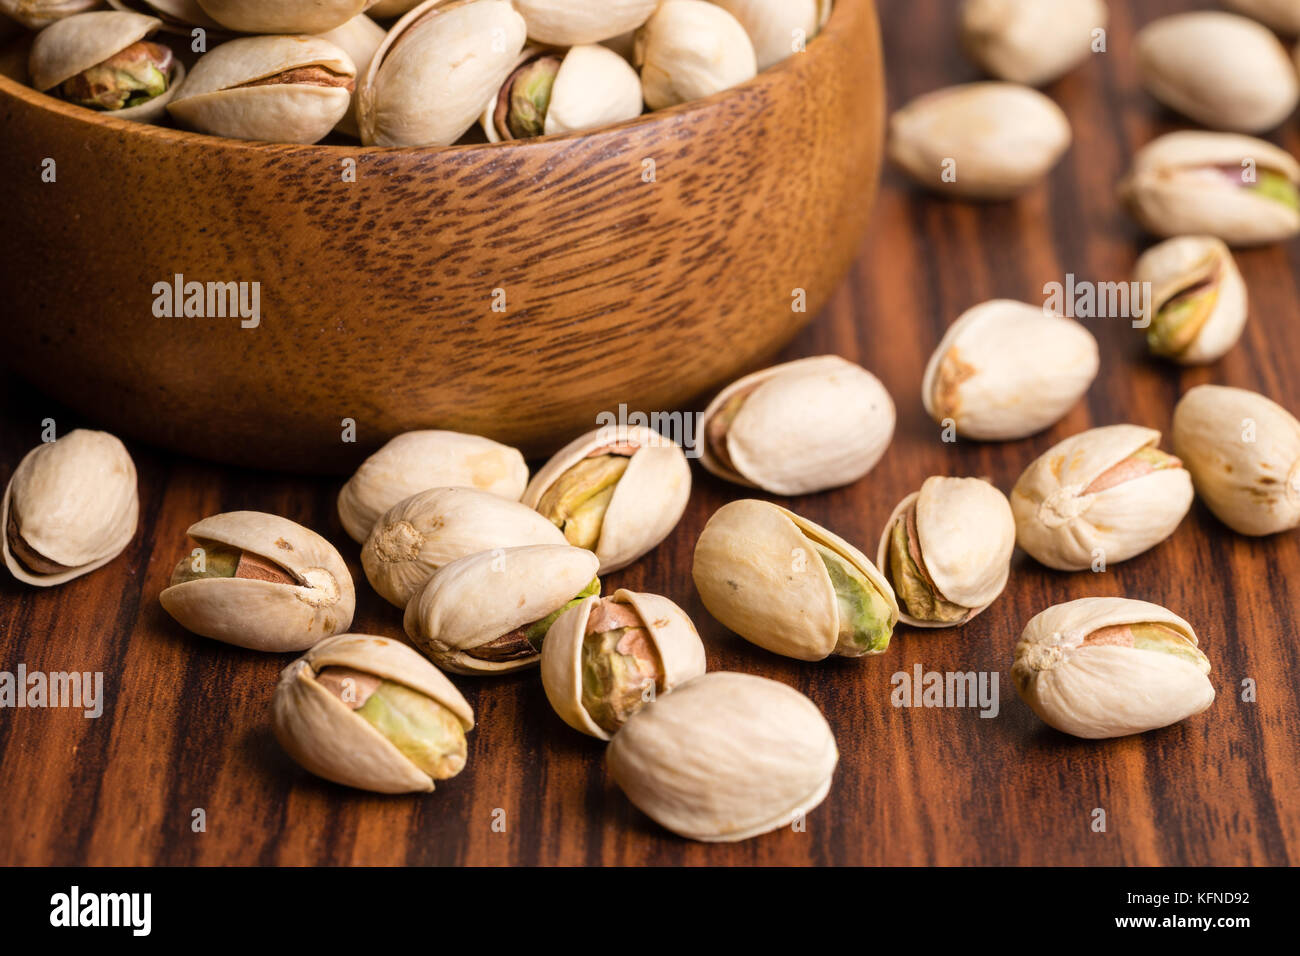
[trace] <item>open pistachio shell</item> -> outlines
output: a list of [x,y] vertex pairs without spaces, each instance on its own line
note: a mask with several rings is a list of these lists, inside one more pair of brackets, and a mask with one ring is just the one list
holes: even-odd
[[609,598],[589,597],[565,611],[552,625],[543,644],[541,674],[545,693],[556,712],[572,729],[608,741],[613,731],[602,726],[584,704],[584,694],[589,690],[584,679],[584,644],[593,610],[602,602],[625,605],[631,609],[648,636],[651,653],[658,667],[649,699],[642,692],[634,712],[679,685],[704,673],[706,668],[704,647],[693,623],[682,609],[665,597],[621,589]]
[[1030,619],[1016,648],[1011,677],[1021,697],[1045,723],[1065,733],[1089,739],[1118,737],[1168,726],[1207,709],[1214,700],[1214,690],[1207,676],[1212,666],[1198,648],[1196,634],[1187,622],[1160,605],[1122,598],[1087,598],[1053,606]]
[[877,566],[890,576],[891,554],[896,523],[908,520],[909,512],[915,507],[914,525],[918,564],[934,596],[965,611],[959,616],[954,612],[947,621],[913,615],[906,599],[910,589],[891,576],[889,581],[899,602],[899,620],[916,627],[939,628],[964,624],[986,609],[1003,591],[1010,576],[1010,562],[1015,546],[1016,530],[1014,517],[1006,497],[996,487],[981,479],[932,476],[896,507],[886,524],[878,546]]
[[362,142],[369,146],[437,146],[453,144],[480,118],[485,105],[500,89],[526,43],[524,21],[506,0],[428,0],[405,14],[392,28],[372,60],[359,88],[357,110]]
[[965,0],[961,8],[961,34],[964,48],[971,59],[987,72],[1003,80],[1038,87],[1053,82],[1085,61],[1092,51],[1094,31],[1106,28],[1109,11],[1104,0],[1016,0]]
[[528,36],[537,42],[563,47],[600,42],[635,29],[645,23],[655,10],[659,0],[515,0],[514,4],[526,22]]
[[1222,0],[1224,6],[1236,12],[1250,17],[1263,23],[1282,34],[1293,37],[1300,34],[1300,4],[1293,0]]
[[1160,431],[1127,424],[1096,428],[1063,440],[1032,463],[1019,478],[1010,496],[1019,546],[1042,564],[1062,571],[1088,570],[1100,557],[1108,564],[1118,563],[1150,549],[1171,535],[1188,512],[1194,496],[1190,475],[1177,458],[1159,451]]
[[[320,34],[321,38],[333,43],[346,53],[355,65],[358,78],[364,74],[387,34],[385,30],[367,15],[361,14],[333,29]],[[335,126],[337,131],[356,139],[361,138],[356,116],[357,97],[355,90],[348,110]]]
[[[294,760],[314,774],[345,785],[383,793],[426,792],[435,790],[435,777],[415,763],[396,743],[319,681],[320,673],[328,668],[342,668],[407,688],[431,709],[444,711],[455,731],[448,735],[463,748],[463,734],[473,729],[475,716],[462,695],[441,672],[406,645],[386,638],[361,634],[343,634],[321,642],[283,670],[272,700],[272,722],[277,739]],[[464,764],[464,750],[447,754],[446,768],[436,779],[455,775]]]
[[832,7],[832,0],[711,0],[735,17],[745,29],[755,49],[758,69],[762,71],[792,55],[796,50],[796,43],[804,44],[814,37],[828,18]]
[[722,7],[700,0],[664,0],[639,31],[635,40],[634,63],[640,71],[646,103],[653,111],[704,98],[747,81],[757,73],[757,62],[752,43],[743,26]]
[[[547,504],[554,485],[573,478],[569,471],[607,453],[629,458],[620,476],[591,502],[605,502],[602,518],[598,513],[591,524],[599,528],[591,545],[600,560],[601,575],[623,568],[658,545],[673,530],[685,509],[691,489],[690,467],[681,448],[652,429],[640,425],[619,429],[598,429],[576,439],[553,456],[533,477],[523,495],[523,504],[541,511]],[[573,536],[572,519],[566,527],[570,543],[588,546]]]
[[868,371],[835,355],[796,360],[745,376],[722,390],[706,409],[701,419],[701,462],[707,470],[726,480],[783,495],[799,495],[853,483],[869,472],[884,454],[893,436],[896,414],[892,400],[880,381]]
[[[598,561],[593,553],[566,545],[532,545],[477,553],[455,560],[437,570],[406,606],[404,622],[406,633],[435,663],[451,672],[470,675],[504,673],[536,665],[541,658],[536,646],[547,633],[544,628],[534,644],[518,633],[557,614],[587,590],[597,575]],[[509,647],[493,648],[509,635],[516,638]]]
[[186,533],[205,551],[204,563],[209,565],[220,552],[233,550],[260,559],[259,564],[273,573],[256,576],[185,574],[183,568],[197,569],[188,557],[172,580],[184,578],[161,591],[160,602],[165,610],[185,628],[200,635],[245,648],[275,652],[300,651],[327,637],[346,631],[351,624],[355,605],[355,591],[347,566],[333,545],[310,529],[277,515],[243,511],[213,515],[192,525]]
[[563,533],[531,508],[484,491],[455,487],[430,489],[405,499],[386,512],[375,524],[362,549],[362,565],[373,588],[389,602],[402,609],[437,570],[459,558],[485,551],[537,544],[565,545]]
[[1191,475],[1197,493],[1219,519],[1242,535],[1263,536],[1300,527],[1300,423],[1294,415],[1264,396],[1247,390],[1204,384],[1188,390],[1176,407],[1173,424],[1173,444]]
[[636,807],[667,829],[686,838],[706,842],[736,842],[786,826],[819,805],[828,792],[838,756],[832,731],[815,703],[786,684],[747,674],[716,672],[694,678],[632,716],[612,739],[606,754],[610,775]]
[[[719,509],[708,521],[695,547],[692,575],[705,607],[721,623],[749,641],[772,652],[800,660],[819,661],[834,653],[847,657],[883,653],[900,612],[895,595],[885,576],[856,548],[824,528],[772,503],[752,499],[732,502]],[[839,563],[833,576],[828,557]],[[871,592],[852,591],[854,584]]]
[[30,29],[41,29],[59,20],[91,10],[99,4],[100,0],[0,0],[0,12]]
[[1231,252],[1223,242],[1211,236],[1186,236],[1169,239],[1146,251],[1135,265],[1134,282],[1151,285],[1151,300],[1147,309],[1139,313],[1140,318],[1149,322],[1145,331],[1152,352],[1182,364],[1207,364],[1218,360],[1236,344],[1244,329],[1248,314],[1247,289]]
[[40,444],[23,457],[5,489],[0,517],[0,540],[5,564],[16,579],[36,586],[52,586],[69,581],[105,565],[123,551],[135,535],[139,508],[136,469],[128,452],[117,438],[105,432],[78,429],[51,443]]
[[210,17],[229,29],[240,33],[263,34],[318,34],[335,28],[365,11],[374,0],[244,0],[198,0],[199,4]]
[[516,501],[522,496],[528,480],[528,469],[522,454],[518,450],[483,437],[450,431],[422,430],[404,433],[394,438],[364,461],[340,492],[338,499],[339,516],[346,531],[356,541],[364,543],[377,520],[394,505],[418,492],[437,487],[470,487]]
[[1077,321],[1045,313],[1043,307],[1007,300],[993,300],[967,310],[950,327],[928,362],[921,387],[924,409],[941,425],[951,418],[959,435],[980,440],[1012,440],[1026,437],[1052,426],[1083,398],[1099,370],[1099,350],[1095,338]]

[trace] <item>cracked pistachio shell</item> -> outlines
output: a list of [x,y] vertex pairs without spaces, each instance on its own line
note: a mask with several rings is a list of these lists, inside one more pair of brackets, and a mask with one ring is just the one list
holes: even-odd
[[879,541],[877,564],[888,575],[891,533],[895,523],[915,504],[918,542],[924,564],[941,598],[970,610],[961,620],[952,622],[929,621],[912,617],[900,597],[898,619],[911,626],[933,628],[951,627],[966,623],[987,608],[1003,592],[1008,580],[1016,536],[1015,521],[1007,498],[993,485],[981,479],[933,476],[926,479],[920,490],[907,496],[892,512]]
[[756,75],[757,63],[753,46],[745,29],[736,18],[721,7],[703,0],[665,0],[640,30],[635,40],[634,63],[640,70],[646,105],[656,110],[704,98],[744,82]]
[[[784,495],[800,495],[855,483],[875,466],[891,443],[896,420],[895,406],[881,382],[867,370],[835,355],[800,359],[747,375],[723,389],[704,411],[701,421],[701,462],[708,471],[728,481]],[[720,426],[734,398],[744,398],[721,438],[730,465],[720,457],[709,437],[710,422]]]
[[247,0],[198,0],[199,4],[210,17],[232,31],[254,34],[319,34],[337,27],[366,10],[373,0]]
[[745,29],[755,49],[758,69],[762,71],[790,56],[815,36],[828,19],[832,6],[831,0],[711,0],[717,5],[731,13]]
[[[1212,666],[1198,648],[1196,635],[1189,623],[1159,605],[1123,598],[1085,598],[1050,607],[1029,621],[1016,647],[1011,676],[1020,696],[1044,722],[1064,733],[1087,739],[1114,738],[1165,727],[1205,710],[1213,702],[1214,690],[1207,676]],[[1136,624],[1159,624],[1173,632],[1163,647],[1135,647],[1132,641],[1112,637],[1085,643],[1085,639],[1099,630]]]
[[59,20],[91,10],[99,4],[100,0],[0,0],[0,12],[30,29],[41,29]]
[[485,551],[536,544],[566,544],[562,531],[531,508],[484,491],[456,487],[430,489],[408,497],[386,512],[375,524],[362,549],[362,566],[372,587],[389,602],[403,609],[436,570],[459,558]]
[[402,685],[440,704],[455,717],[466,733],[474,728],[473,710],[452,683],[436,668],[415,651],[396,640],[364,634],[345,634],[321,642],[283,670],[272,701],[272,723],[278,741],[294,760],[310,772],[340,784],[382,793],[428,792],[435,790],[435,780],[406,757],[393,743],[316,680],[317,673],[328,667],[344,667]]
[[[861,551],[824,528],[774,504],[749,498],[724,505],[709,519],[695,547],[692,576],[705,607],[721,623],[750,642],[778,654],[800,660],[818,661],[835,652],[839,641],[840,615],[835,587],[815,545],[828,548],[864,576],[889,605],[891,629],[898,619],[899,608],[892,588],[885,577]],[[887,644],[871,653],[883,653]]]
[[1288,52],[1269,29],[1248,18],[1218,11],[1198,11],[1159,18],[1145,27],[1137,34],[1137,47],[1142,80],[1147,92],[1164,105],[1210,128],[1246,133],[1262,132],[1278,126],[1294,109],[1300,98],[1300,82]]
[[523,504],[536,509],[549,488],[570,469],[606,446],[626,443],[639,446],[615,486],[604,515],[595,549],[602,575],[622,569],[654,548],[668,536],[681,518],[690,495],[691,478],[689,465],[681,448],[658,432],[644,426],[631,426],[621,429],[598,429],[576,439],[558,452],[535,474],[524,493]]
[[1234,247],[1279,242],[1300,233],[1300,206],[1288,199],[1284,201],[1259,188],[1261,177],[1275,176],[1281,186],[1294,190],[1300,182],[1300,166],[1289,153],[1266,141],[1231,133],[1181,131],[1157,138],[1137,152],[1130,174],[1119,184],[1119,196],[1132,216],[1147,230],[1162,237],[1192,234],[1214,235]]
[[[367,15],[361,14],[332,30],[321,33],[320,37],[342,49],[354,63],[358,77],[362,76],[387,35],[386,31]],[[354,91],[349,107],[335,127],[337,131],[356,139],[361,138],[356,116],[357,95]]]
[[383,146],[440,146],[453,144],[479,120],[485,106],[505,82],[526,42],[524,21],[506,0],[469,0],[465,2],[429,0],[408,12],[393,26],[368,67],[358,93],[357,115],[363,144]]
[[[610,740],[612,735],[596,722],[583,704],[583,650],[588,620],[593,609],[602,598],[593,595],[565,611],[553,624],[547,634],[541,651],[541,673],[544,690],[554,710],[569,726],[585,734],[604,740]],[[646,706],[685,682],[704,674],[706,667],[705,650],[694,624],[678,605],[663,596],[620,589],[613,596],[602,600],[628,605],[634,610],[648,633],[663,674]]]
[[1022,0],[966,0],[961,9],[961,38],[968,56],[985,71],[1003,80],[1038,87],[1052,82],[1079,66],[1092,53],[1093,31],[1107,27],[1108,7],[1103,0]]
[[197,634],[240,647],[271,652],[300,651],[351,626],[355,605],[353,580],[342,557],[330,542],[310,529],[277,515],[242,510],[211,516],[192,525],[186,532],[200,547],[225,546],[263,558],[297,580],[297,585],[235,576],[201,578],[166,587],[158,597],[164,609],[185,628]]
[[[26,454],[15,470],[4,493],[0,527],[4,563],[16,579],[39,587],[64,583],[107,564],[124,550],[135,534],[139,508],[136,471],[129,453],[117,438],[105,432],[76,429],[52,443],[41,444]],[[13,552],[10,538],[15,532],[29,551],[64,569],[45,573],[29,568]]]
[[393,506],[414,494],[434,487],[470,487],[514,501],[521,499],[528,480],[528,469],[522,454],[516,449],[479,436],[440,430],[421,430],[404,433],[394,438],[364,461],[340,492],[338,499],[339,516],[346,531],[356,541],[364,543],[377,520]]
[[115,9],[134,12],[147,12],[163,21],[162,30],[171,33],[188,35],[195,26],[221,35],[226,35],[225,29],[203,11],[197,0],[108,0],[109,6]]
[[1036,434],[1061,420],[1084,396],[1100,369],[1097,340],[1078,321],[1044,313],[1043,307],[1007,300],[993,300],[968,309],[950,327],[926,366],[922,387],[922,400],[927,413],[939,424],[951,419],[960,435],[979,440],[1013,440]]
[[1193,499],[1192,479],[1184,467],[1171,467],[1153,471],[1098,491],[1086,492],[1098,478],[1136,453],[1159,446],[1160,431],[1126,424],[1096,428],[1065,439],[1032,463],[1019,478],[1010,496],[1017,527],[1017,544],[1040,563],[1057,570],[1072,571],[1089,569],[1099,557],[1112,565],[1138,555],[1168,538],[1187,514]]
[[635,806],[665,828],[683,837],[704,842],[736,842],[784,827],[819,805],[828,792],[839,754],[830,728],[817,706],[804,695],[782,683],[748,674],[713,672],[691,680],[633,715],[614,737],[606,752],[609,773]]
[[1253,18],[1287,36],[1295,36],[1300,34],[1300,3],[1295,0],[1223,0],[1223,5],[1237,13]]
[[481,552],[457,559],[437,570],[406,606],[404,625],[407,636],[439,666],[455,673],[471,675],[510,672],[538,664],[539,655],[508,661],[488,661],[472,656],[473,649],[546,618],[574,600],[597,576],[598,560],[592,552],[566,545],[536,545]]
[[[341,48],[317,36],[259,36],[234,39],[217,47],[201,57],[167,109],[175,119],[186,126],[208,134],[246,140],[311,144],[326,136],[343,117],[350,105],[357,68]],[[252,86],[247,84],[296,70],[318,66],[337,80],[339,86],[294,82]]]
[[514,5],[526,22],[528,37],[537,42],[562,47],[596,43],[636,29],[646,22],[658,4],[660,0],[515,0]]
[[1221,521],[1243,535],[1264,536],[1300,527],[1300,421],[1287,410],[1263,396],[1247,390],[1205,384],[1187,391],[1176,407],[1173,425],[1174,448],[1190,473],[1198,495]]
[[1208,364],[1216,361],[1234,347],[1243,332],[1248,317],[1248,299],[1246,287],[1231,252],[1221,240],[1210,236],[1186,236],[1169,239],[1146,251],[1135,265],[1134,282],[1151,285],[1149,309],[1139,312],[1139,320],[1152,320],[1180,294],[1196,289],[1195,295],[1203,297],[1205,314],[1198,327],[1189,331],[1189,338],[1175,348],[1156,337],[1150,325],[1145,329],[1152,351],[1182,364]]

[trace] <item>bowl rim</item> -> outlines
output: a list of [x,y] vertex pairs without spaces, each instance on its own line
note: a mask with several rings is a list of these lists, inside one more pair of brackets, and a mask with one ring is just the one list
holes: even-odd
[[719,103],[785,82],[786,74],[803,74],[812,69],[817,53],[833,42],[846,41],[854,24],[874,14],[874,0],[834,0],[830,17],[817,35],[808,42],[805,56],[792,55],[742,83],[704,98],[656,111],[648,111],[635,118],[600,128],[494,143],[472,143],[443,146],[384,147],[355,144],[291,144],[233,139],[194,131],[122,119],[65,102],[0,73],[0,96],[15,97],[32,107],[78,123],[101,127],[123,134],[170,145],[280,152],[307,152],[313,155],[380,156],[455,156],[471,151],[534,148],[580,139],[597,142],[636,129],[715,108]]

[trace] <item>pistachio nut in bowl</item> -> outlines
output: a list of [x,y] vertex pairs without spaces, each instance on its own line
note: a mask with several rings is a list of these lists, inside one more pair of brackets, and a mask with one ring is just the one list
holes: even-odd
[[765,70],[797,52],[802,52],[807,41],[813,38],[827,21],[833,6],[832,0],[711,0],[736,18],[749,36],[755,51],[758,69]]
[[[354,63],[358,77],[363,76],[387,34],[386,30],[365,14],[360,14],[333,29],[318,35],[323,39],[343,50]],[[360,134],[356,112],[357,98],[355,88],[348,110],[335,126],[336,131],[353,139],[360,140]]]
[[605,756],[611,776],[635,806],[660,825],[681,836],[703,842],[736,842],[775,830],[802,818],[826,798],[839,755],[831,729],[817,706],[804,695],[783,683],[747,674],[714,672],[693,679],[634,714],[613,737]]
[[1212,236],[1183,236],[1167,240],[1146,251],[1135,265],[1134,281],[1152,288],[1150,301],[1138,314],[1152,353],[1186,365],[1214,363],[1235,346],[1245,328],[1248,314],[1247,290],[1232,253],[1222,241]]
[[102,567],[120,554],[135,536],[139,510],[136,469],[129,454],[118,438],[105,432],[76,429],[54,442],[43,443],[26,454],[14,471],[5,490],[0,515],[4,563],[17,580],[39,587],[58,585]]
[[231,31],[252,34],[317,34],[336,28],[366,10],[375,0],[254,0],[197,0],[198,4],[208,16]]
[[757,72],[757,60],[751,40],[739,21],[722,7],[703,0],[664,0],[636,35],[633,64],[640,70],[645,102],[653,110],[659,110],[690,101],[705,98],[751,79]]
[[1091,54],[1099,32],[1104,32],[1108,22],[1108,7],[1104,0],[1055,0],[1045,3],[1040,0],[964,0],[960,13],[961,36],[964,49],[972,60],[987,72],[1000,79],[1036,87],[1050,83],[1076,68]]
[[1300,527],[1300,420],[1272,400],[1249,390],[1204,384],[1189,390],[1176,405],[1173,423],[1173,444],[1192,477],[1198,495],[1221,521],[1240,534],[1262,537]]
[[405,607],[404,628],[412,642],[442,668],[459,674],[476,675],[507,673],[538,664],[549,628],[566,610],[592,595],[599,595],[598,561],[592,552],[562,544],[493,549],[459,558],[438,569]]
[[228,36],[229,32],[206,13],[196,0],[108,0],[108,5],[114,9],[154,16],[163,21],[162,31],[190,37],[194,28],[201,28],[209,34],[209,38]]
[[564,538],[572,545],[594,551],[600,560],[600,574],[620,570],[658,545],[673,530],[685,510],[691,487],[690,467],[681,448],[658,432],[642,425],[597,430],[581,436],[559,451],[533,477],[523,495],[523,504],[533,508],[562,531]]
[[514,5],[526,22],[528,36],[537,42],[562,47],[601,42],[636,29],[646,22],[659,4],[660,0],[556,0],[515,0]]
[[693,623],[682,609],[666,597],[620,589],[608,598],[588,597],[564,611],[551,625],[541,649],[541,674],[545,693],[554,710],[570,727],[589,735],[608,741],[634,714],[677,686],[704,674],[706,667],[705,649]]
[[901,622],[917,627],[942,628],[964,624],[986,609],[1006,588],[1016,536],[1015,520],[1006,497],[990,483],[981,479],[932,476],[894,508],[879,542],[876,565],[884,571],[898,601]]
[[899,615],[899,606],[888,580],[861,551],[824,528],[772,503],[756,500],[741,500],[724,505],[709,519],[695,547],[692,576],[705,607],[718,621],[750,642],[780,655],[813,662],[834,655],[852,657],[884,653]]
[[1018,545],[1042,564],[1063,571],[1098,570],[1133,557],[1159,544],[1171,535],[1189,511],[1194,495],[1191,478],[1178,457],[1159,450],[1160,431],[1125,424],[1100,427],[1073,436],[1055,445],[1025,469],[1012,491],[1010,501],[1016,521]]
[[895,405],[880,381],[868,371],[840,357],[830,355],[796,360],[750,374],[724,388],[701,414],[701,462],[708,471],[728,481],[784,495],[800,495],[850,484],[867,474],[883,456],[893,436],[896,419]]
[[326,539],[305,527],[280,516],[243,510],[215,515],[193,524],[186,533],[199,545],[178,563],[159,599],[164,609],[185,628],[197,634],[245,648],[273,652],[301,651],[324,639],[349,629],[356,604],[352,578],[340,554]]
[[41,29],[59,20],[91,10],[100,4],[100,0],[0,0],[0,13],[31,29]]
[[1216,694],[1207,676],[1211,667],[1190,624],[1162,606],[1138,600],[1109,598],[1084,598],[1050,607],[1029,621],[1016,647],[1011,677],[1020,696],[1044,722],[1061,732],[1088,739],[1121,737],[1171,725],[1208,709]]
[[294,760],[313,774],[343,785],[383,793],[433,792],[436,782],[454,777],[463,769],[467,758],[466,734],[475,727],[472,709],[454,685],[436,668],[408,646],[392,639],[362,634],[343,634],[321,642],[283,670],[272,699],[272,725],[279,743]]

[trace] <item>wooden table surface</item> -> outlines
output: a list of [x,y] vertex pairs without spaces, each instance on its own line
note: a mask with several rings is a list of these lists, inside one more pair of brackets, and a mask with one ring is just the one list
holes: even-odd
[[[1017,551],[1009,589],[988,611],[963,629],[923,632],[900,627],[885,656],[807,664],[770,655],[725,631],[703,609],[688,574],[694,541],[713,510],[743,493],[695,469],[696,487],[685,518],[661,548],[604,584],[668,594],[694,617],[706,643],[710,669],[753,672],[790,683],[824,709],[842,755],[828,799],[807,818],[807,832],[780,831],[736,845],[695,845],[660,829],[631,806],[605,774],[600,743],[572,732],[550,711],[535,671],[498,679],[456,679],[478,715],[466,770],[430,795],[387,797],[351,791],[311,777],[282,754],[269,730],[269,705],[279,670],[292,659],[236,649],[187,634],[162,611],[156,597],[187,548],[186,526],[209,513],[248,508],[282,514],[323,532],[344,550],[358,585],[357,631],[400,637],[400,615],[370,590],[333,507],[339,482],[254,473],[208,465],[131,444],[140,473],[141,530],[123,556],[99,572],[50,591],[0,581],[0,669],[103,671],[106,703],[98,720],[66,710],[7,710],[0,715],[0,864],[1283,864],[1300,862],[1300,688],[1295,596],[1300,568],[1300,532],[1254,541],[1227,532],[1199,502],[1172,539],[1102,574],[1049,572]],[[1048,89],[1073,121],[1076,143],[1046,184],[1013,203],[975,206],[927,198],[887,170],[872,229],[854,271],[827,308],[782,358],[836,352],[876,372],[894,397],[899,413],[895,442],[874,472],[851,487],[787,503],[873,553],[881,527],[897,501],[931,474],[988,475],[1007,492],[1024,466],[1056,441],[1091,426],[1130,421],[1168,431],[1175,400],[1192,385],[1214,382],[1250,388],[1300,410],[1300,305],[1295,244],[1239,254],[1252,299],[1252,318],[1241,345],[1214,367],[1183,371],[1147,360],[1141,336],[1123,318],[1087,321],[1102,347],[1102,371],[1085,402],[1048,433],[1014,443],[944,445],[918,399],[922,369],[946,325],[967,307],[994,296],[1040,302],[1046,281],[1125,280],[1146,240],[1117,207],[1112,191],[1136,147],[1179,124],[1140,91],[1134,69],[1133,31],[1156,15],[1197,5],[1168,0],[1113,2],[1108,52]],[[1044,727],[1014,693],[1009,672],[1014,644],[1027,619],[1052,603],[1092,595],[1122,595],[1164,603],[1194,624],[1214,668],[1212,709],[1169,729],[1116,741],[1078,741]],[[978,76],[958,52],[950,0],[884,3],[890,108],[928,90]],[[1000,677],[1000,710],[992,720],[971,709],[898,709],[890,704],[891,676],[919,664],[927,671],[991,671]],[[6,479],[49,415],[66,431],[78,422],[50,401],[10,385],[0,428],[0,477]],[[1273,140],[1300,153],[1294,118]],[[1257,685],[1257,702],[1240,700],[1247,679]]]

